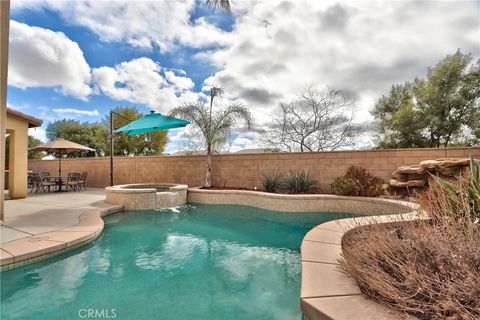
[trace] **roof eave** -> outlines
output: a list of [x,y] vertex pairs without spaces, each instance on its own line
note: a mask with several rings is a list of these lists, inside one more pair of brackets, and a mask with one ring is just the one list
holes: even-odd
[[44,121],[42,120],[27,114],[17,111],[7,107],[7,115],[12,116],[21,120],[28,122],[28,126],[29,128],[40,127]]

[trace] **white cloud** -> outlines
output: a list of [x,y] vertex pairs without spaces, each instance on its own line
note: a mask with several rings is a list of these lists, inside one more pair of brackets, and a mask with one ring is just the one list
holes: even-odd
[[261,1],[243,3],[246,14],[238,19],[232,32],[233,44],[227,48],[196,56],[212,62],[221,70],[205,81],[205,86],[222,85],[227,92],[244,100],[255,116],[256,122],[266,124],[269,119],[268,115],[280,101],[294,98],[307,84],[316,83],[319,87],[328,86],[345,90],[357,98],[360,109],[358,113],[359,120],[371,119],[368,110],[381,95],[387,92],[391,85],[426,75],[427,67],[432,66],[448,54],[453,54],[459,47],[465,53],[470,52],[479,57],[480,51],[480,26],[479,22],[480,6],[475,2],[402,1],[352,2],[315,1]]
[[[257,129],[268,124],[270,114],[280,101],[292,99],[307,85],[313,83],[345,90],[356,98],[360,107],[358,120],[370,120],[369,109],[380,95],[385,94],[391,85],[425,75],[428,67],[459,48],[464,52],[472,52],[477,59],[480,55],[480,27],[478,19],[480,8],[476,2],[450,1],[301,1],[231,1],[236,20],[232,32],[222,31],[204,18],[191,18],[195,5],[194,0],[178,1],[58,1],[12,2],[12,10],[48,8],[57,12],[70,24],[87,28],[105,42],[122,42],[147,50],[171,51],[185,46],[203,48],[194,57],[212,64],[219,70],[204,82],[204,86],[219,85],[224,87],[228,96],[241,98],[252,111]],[[17,76],[17,86],[59,86],[63,92],[82,97],[89,95],[89,69],[77,45],[60,33],[12,22],[12,32],[32,32],[28,41],[19,36],[15,41],[27,48],[28,55],[16,50],[17,59],[27,60],[25,64],[18,63],[10,68],[10,78]],[[106,66],[94,69],[91,74],[96,91],[114,99],[144,104],[164,113],[183,102],[196,100],[206,95],[193,91],[194,83],[183,70],[165,69],[150,58],[139,58],[112,66]],[[68,53],[69,60],[81,62],[67,65],[50,58],[50,53]],[[231,148],[257,147],[240,136]],[[46,72],[38,72],[45,66],[54,65]],[[80,72],[69,70],[81,66]]]
[[166,79],[172,84],[176,87],[181,90],[189,90],[193,88],[194,87],[194,83],[190,78],[182,76],[178,76],[172,71],[166,71],[165,74]]
[[36,108],[39,116],[38,117],[44,121],[44,125],[45,124],[49,122],[53,122],[57,120],[60,120],[60,118],[57,114],[53,115],[52,114],[50,108],[45,106],[40,106]]
[[239,151],[245,149],[253,149],[260,148],[259,140],[255,136],[255,134],[250,133],[244,134],[242,133],[237,136],[231,143],[230,151],[233,152]]
[[100,114],[97,109],[93,110],[86,110],[71,108],[55,108],[57,109],[52,109],[52,111],[60,115],[65,117],[86,116],[92,117],[96,116],[100,116]]
[[44,121],[44,125],[53,122],[64,119],[77,120],[83,117],[100,117],[100,113],[97,109],[92,110],[88,110],[73,108],[54,108],[43,106],[37,106],[36,109],[38,113],[38,117]]
[[194,86],[193,81],[186,77],[176,75],[173,71],[165,70],[156,62],[148,58],[143,57],[118,64],[113,67],[103,67],[92,69],[92,75],[93,79],[99,91],[113,99],[145,104],[154,109],[164,113],[177,106],[185,102],[191,102],[198,99],[199,94],[189,90]]
[[47,9],[56,11],[70,24],[85,27],[97,35],[103,42],[125,42],[135,47],[150,49],[154,46],[158,47],[161,51],[168,51],[174,49],[178,44],[198,48],[214,45],[226,45],[229,41],[228,33],[223,31],[211,24],[202,17],[192,18],[196,4],[194,0],[161,1],[62,1],[38,1],[26,4],[12,2],[12,10],[35,9]]
[[85,100],[92,91],[89,86],[90,78],[90,69],[77,43],[71,40],[62,33],[17,22],[12,20],[10,26],[10,42],[8,84],[14,86],[21,88],[36,87],[57,87],[63,94],[67,94]]
[[39,127],[35,128],[31,128],[28,130],[28,134],[33,137],[42,141],[42,142],[46,142],[47,140],[46,136],[46,132],[42,127]]

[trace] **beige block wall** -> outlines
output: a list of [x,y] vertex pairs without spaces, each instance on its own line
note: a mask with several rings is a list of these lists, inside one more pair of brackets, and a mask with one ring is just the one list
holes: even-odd
[[[328,190],[335,177],[343,175],[350,165],[362,166],[374,174],[387,180],[398,166],[416,164],[423,160],[447,157],[467,157],[471,154],[480,159],[480,148],[451,148],[447,149],[410,149],[345,151],[302,153],[234,154],[213,156],[213,185],[218,186],[245,188],[261,187],[261,176],[265,173],[275,170],[286,173],[292,170],[308,169],[317,180],[324,191]],[[205,166],[205,156],[156,156],[148,157],[115,158],[115,184],[160,182],[171,183],[182,183],[191,186],[200,186],[203,182]],[[106,187],[109,183],[109,160],[105,158],[94,158],[92,159],[69,159],[62,162],[62,169],[64,173],[76,171],[87,171],[89,175],[87,181],[87,186],[98,187]],[[52,160],[30,160],[29,168],[36,171],[41,171],[45,170],[54,173],[58,170],[58,161]]]

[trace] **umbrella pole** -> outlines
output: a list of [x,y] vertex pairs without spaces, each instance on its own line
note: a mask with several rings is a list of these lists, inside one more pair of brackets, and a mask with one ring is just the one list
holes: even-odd
[[114,126],[113,119],[113,111],[110,111],[110,186],[113,186],[114,184],[114,171],[113,173],[114,167],[113,159],[114,147],[114,134],[113,130]]
[[62,151],[63,150],[59,149],[59,169],[58,184],[58,188],[57,192],[61,192],[62,190],[62,186],[61,169],[61,165]]
[[61,162],[62,152],[60,148],[59,153],[59,177],[61,177]]

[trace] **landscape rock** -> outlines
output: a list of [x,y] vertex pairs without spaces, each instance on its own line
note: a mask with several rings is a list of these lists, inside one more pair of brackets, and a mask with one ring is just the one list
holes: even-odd
[[419,164],[398,167],[393,173],[391,178],[386,186],[384,186],[387,195],[396,195],[405,196],[414,194],[418,191],[424,190],[430,182],[431,178],[430,174],[440,176],[444,178],[450,178],[458,174],[470,166],[470,158],[441,158],[439,159],[421,161]]
[[404,182],[395,180],[396,179],[392,179],[389,181],[389,185],[392,187],[400,188],[413,187],[422,187],[426,185],[427,181],[425,180],[412,180]]
[[397,168],[394,173],[401,174],[423,174],[427,172],[421,165],[414,165],[410,166],[402,166]]
[[468,166],[471,159],[467,158],[440,158],[442,159],[430,160],[426,160],[419,163],[421,167],[427,169],[425,170],[430,170],[440,168],[445,168],[457,166]]

